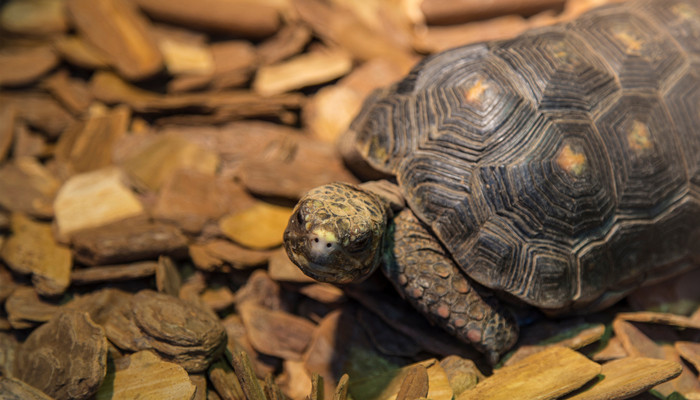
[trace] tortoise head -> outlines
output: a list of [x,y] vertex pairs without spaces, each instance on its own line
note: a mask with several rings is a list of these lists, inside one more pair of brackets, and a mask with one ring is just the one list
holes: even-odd
[[310,190],[298,203],[290,219],[284,234],[284,242],[288,256],[305,274],[319,281],[337,283],[348,283],[361,281],[368,277],[379,265],[382,259],[383,245],[388,216],[386,207],[378,197],[355,186],[342,183],[333,183]]

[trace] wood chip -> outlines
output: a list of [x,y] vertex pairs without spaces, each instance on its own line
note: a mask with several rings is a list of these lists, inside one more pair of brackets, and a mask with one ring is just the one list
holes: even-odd
[[311,376],[306,369],[303,362],[297,361],[285,360],[283,366],[282,372],[278,378],[278,383],[282,388],[286,395],[293,399],[298,398],[305,398],[312,390]]
[[695,367],[696,371],[700,371],[700,343],[694,342],[679,341],[674,344],[677,351],[683,358],[689,362]]
[[318,282],[301,286],[298,292],[304,295],[319,302],[329,304],[339,303],[347,300],[343,290],[331,284]]
[[159,255],[155,273],[156,275],[156,287],[159,292],[173,296],[178,297],[182,284],[182,279],[176,265],[170,257]]
[[64,60],[74,65],[85,68],[94,69],[106,68],[109,63],[108,56],[80,36],[63,36],[58,38],[54,43],[56,49]]
[[[394,399],[399,400],[398,395],[404,381],[415,367],[426,369],[429,385],[426,397],[432,399],[448,400],[453,398],[453,393],[451,389],[446,374],[436,359],[428,359],[423,361],[397,369],[397,368],[390,369],[380,374],[375,374],[370,376],[351,379],[349,386],[349,391],[353,398],[360,398],[369,400],[390,399]],[[418,397],[405,397],[404,399],[413,399]]]
[[50,95],[43,93],[28,91],[23,92],[13,92],[11,96],[6,93],[0,93],[0,106],[7,105],[13,105],[17,111],[20,119],[24,121],[30,126],[43,132],[51,138],[56,138],[68,127],[74,123],[75,119],[53,99]]
[[419,364],[409,368],[403,380],[396,396],[396,400],[406,400],[422,398],[427,396],[429,383],[427,370],[425,366]]
[[68,311],[56,315],[50,321],[34,330],[22,345],[17,355],[15,372],[18,378],[57,399],[88,399],[95,395],[105,376],[107,364],[107,342],[102,328],[91,320],[86,312]]
[[123,162],[123,166],[126,172],[140,184],[151,190],[158,190],[173,173],[179,169],[187,169],[213,176],[219,163],[218,155],[203,148],[176,134],[166,134],[159,137]]
[[130,219],[100,227],[82,230],[73,234],[71,241],[73,246],[76,259],[85,264],[90,265],[113,264],[141,260],[155,259],[162,255],[167,255],[177,258],[182,258],[187,252],[187,238],[175,227],[161,223],[145,221],[140,219]]
[[4,377],[9,377],[13,376],[14,366],[17,350],[19,347],[20,343],[12,333],[0,332],[0,375]]
[[425,0],[420,3],[421,10],[425,17],[426,23],[433,25],[458,24],[470,21],[487,19],[496,16],[512,13],[527,16],[535,14],[544,10],[562,10],[565,0],[537,0],[524,2],[517,0],[495,0],[485,4],[479,1],[469,0],[446,1],[442,0]]
[[65,175],[71,175],[95,170],[107,167],[113,163],[112,154],[115,143],[125,135],[131,115],[130,110],[123,106],[118,106],[111,110],[101,105],[90,108],[87,113],[85,122],[76,129],[69,129],[60,137],[56,147],[55,156],[57,162],[61,163]]
[[11,105],[7,105],[0,107],[0,120],[5,121],[0,127],[0,162],[3,162],[6,158],[11,147],[14,133],[15,125],[17,121],[17,111],[15,107]]
[[474,388],[480,380],[486,379],[484,376],[472,360],[467,359],[454,355],[446,357],[440,361],[440,365],[444,370],[449,382],[455,396],[459,396],[464,391]]
[[611,337],[608,342],[603,349],[593,355],[592,359],[597,362],[614,360],[616,359],[623,358],[628,356],[627,352],[622,345],[621,340],[617,337]]
[[220,360],[211,365],[208,371],[208,377],[216,391],[223,400],[230,400],[245,399],[244,394],[237,377],[234,372],[232,367],[224,360]]
[[65,32],[68,26],[63,8],[63,1],[59,0],[13,0],[4,4],[0,13],[0,25],[4,31],[26,35],[44,35]]
[[[53,50],[50,45],[44,45],[31,47],[7,48],[0,51],[0,86],[17,86],[29,84],[37,79],[58,65],[59,59],[57,55]],[[0,18],[4,18],[4,11],[1,17]]]
[[296,282],[300,283],[317,282],[312,278],[307,276],[294,264],[290,260],[284,248],[279,248],[272,253],[269,261],[268,268],[269,276],[276,281]]
[[53,203],[60,185],[59,181],[50,171],[34,158],[25,157],[23,158],[15,159],[0,166],[0,190],[3,194],[0,198],[0,205],[10,211],[23,213],[42,218],[52,217],[54,213]]
[[[581,325],[570,327],[562,325],[563,328],[552,337],[542,338],[546,344],[524,344],[518,347],[512,355],[506,361],[504,365],[511,365],[533,354],[553,346],[561,346],[570,348],[575,350],[581,348],[597,341],[605,334],[605,326],[602,324],[593,324],[592,326],[588,325]],[[530,330],[535,331],[536,329]]]
[[232,240],[244,246],[254,249],[265,249],[281,245],[282,241],[282,236],[292,211],[291,208],[274,205],[263,202],[258,202],[257,204],[243,211],[227,215],[220,220],[219,225],[222,232]]
[[53,399],[40,390],[21,381],[21,380],[5,376],[0,376],[0,391],[5,399],[40,400],[51,400]]
[[261,63],[267,65],[277,63],[290,57],[296,54],[301,53],[303,49],[312,38],[312,32],[307,26],[297,23],[292,23],[284,26],[272,37],[259,45],[257,51]]
[[123,173],[119,169],[111,167],[73,176],[63,184],[57,195],[54,203],[55,219],[59,236],[65,238],[79,230],[98,227],[127,218],[140,216],[144,215],[144,207],[129,188],[125,185]]
[[206,289],[201,295],[200,297],[202,301],[215,311],[223,311],[229,308],[234,305],[235,301],[235,297],[232,291],[228,287],[222,286],[222,287]]
[[158,47],[163,55],[166,68],[171,75],[195,74],[196,75],[210,75],[214,70],[214,61],[212,53],[207,44],[200,41],[182,40],[170,32],[166,32],[158,38]]
[[579,388],[598,375],[601,370],[601,366],[575,351],[562,347],[552,347],[543,351],[530,356],[513,365],[504,367],[496,371],[494,375],[482,381],[473,389],[463,392],[457,399],[481,398],[496,399],[556,399]]
[[141,351],[115,361],[115,371],[110,371],[105,380],[107,384],[103,385],[97,394],[96,399],[124,400],[137,398],[154,399],[191,400],[195,394],[196,387],[192,384],[186,371],[178,365],[173,363],[164,361],[150,351]]
[[54,238],[50,224],[34,221],[22,214],[13,214],[11,220],[11,228],[13,233],[4,245],[0,254],[8,266],[16,272],[24,274],[32,274],[32,281],[39,294],[51,296],[63,293],[70,283],[70,273],[72,265],[71,252],[67,247],[57,244]]
[[299,361],[311,341],[312,335],[315,329],[315,325],[307,320],[285,312],[272,310],[254,304],[250,302],[238,305],[238,310],[245,326],[251,343],[256,350],[262,353],[287,359]]
[[700,329],[700,322],[691,319],[680,315],[666,313],[650,312],[635,312],[633,313],[618,313],[617,318],[627,321],[662,324],[674,326],[682,328]]
[[270,251],[266,250],[253,250],[238,245],[227,240],[219,239],[215,239],[202,244],[191,245],[189,248],[193,261],[198,268],[207,271],[217,271],[226,272],[232,269],[236,269],[240,270],[253,268],[263,265],[270,259],[271,255]]
[[121,265],[105,265],[96,267],[82,268],[76,269],[71,272],[71,282],[76,285],[85,284],[103,283],[130,280],[150,277],[156,274],[157,263],[150,261]]
[[44,301],[39,298],[35,289],[31,287],[22,286],[15,289],[5,302],[5,309],[8,315],[9,322],[14,329],[24,329],[32,327],[39,323],[48,321],[58,312],[59,306]]
[[171,22],[199,29],[254,38],[269,36],[277,30],[280,24],[278,8],[274,6],[275,2],[267,1],[238,0],[234,1],[218,0],[205,0],[194,7],[186,0],[165,1],[161,0],[136,0],[137,5],[148,14],[157,19]]
[[162,69],[163,61],[151,32],[148,21],[130,1],[120,0],[67,0],[66,5],[68,13],[79,32],[90,42],[107,56],[110,64],[121,74],[128,79],[138,80],[149,77]]
[[91,94],[89,93],[87,85],[84,81],[70,77],[67,70],[62,69],[42,81],[42,87],[44,87],[68,109],[75,114],[79,114],[85,112],[88,108],[92,100]]
[[278,94],[326,82],[340,77],[348,73],[352,66],[352,60],[348,54],[341,50],[329,50],[325,51],[316,51],[299,55],[287,61],[275,65],[263,66],[258,69],[252,88],[258,93],[265,96]]
[[282,368],[282,360],[276,357],[265,355],[256,351],[252,346],[248,338],[247,331],[239,314],[232,313],[221,321],[227,331],[228,341],[226,353],[231,355],[237,351],[245,351],[252,361],[256,376],[260,377],[264,377]]
[[602,379],[590,387],[578,392],[574,395],[564,397],[569,400],[597,400],[629,398],[648,390],[658,384],[666,381],[677,376],[681,373],[681,366],[675,362],[639,357],[628,357],[603,364],[600,375]]

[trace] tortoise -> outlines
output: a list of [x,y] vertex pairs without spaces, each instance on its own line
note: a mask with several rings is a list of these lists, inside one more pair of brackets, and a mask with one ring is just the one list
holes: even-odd
[[472,345],[494,362],[517,341],[518,324],[510,305],[525,303],[552,315],[592,312],[610,306],[635,289],[687,271],[700,261],[700,3],[696,0],[643,0],[605,6],[585,13],[572,22],[526,32],[513,39],[467,45],[424,58],[402,81],[372,93],[346,133],[352,150],[363,161],[348,164],[358,169],[363,166],[388,179],[360,184],[334,183],[310,190],[296,205],[283,237],[289,258],[306,274],[318,280],[343,284],[362,281],[380,266],[399,292],[431,321]]

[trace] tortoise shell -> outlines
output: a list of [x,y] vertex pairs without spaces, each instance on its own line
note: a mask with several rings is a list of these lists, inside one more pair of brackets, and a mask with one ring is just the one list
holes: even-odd
[[700,259],[700,35],[700,5],[696,0],[648,1],[612,5],[589,12],[571,23],[530,31],[514,39],[469,45],[426,58],[402,81],[373,95],[351,127],[357,149],[373,168],[395,176],[412,210],[433,232],[465,273],[481,284],[541,308],[556,311],[606,306],[636,287],[682,271]]

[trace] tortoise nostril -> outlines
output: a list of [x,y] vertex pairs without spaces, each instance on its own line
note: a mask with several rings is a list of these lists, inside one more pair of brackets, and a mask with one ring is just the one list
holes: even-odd
[[319,242],[319,238],[315,238],[314,241],[314,242],[318,243]]
[[332,247],[332,244],[331,243],[327,243],[326,246],[328,248]]

